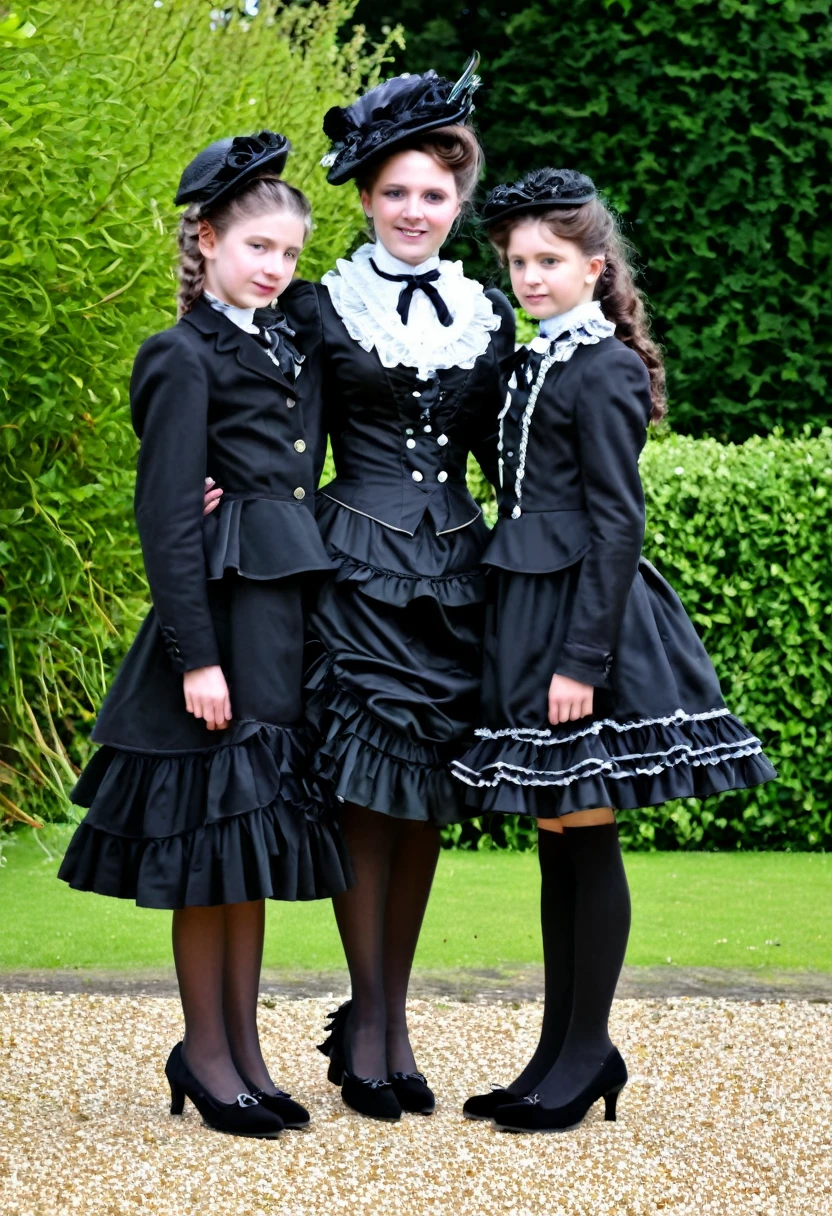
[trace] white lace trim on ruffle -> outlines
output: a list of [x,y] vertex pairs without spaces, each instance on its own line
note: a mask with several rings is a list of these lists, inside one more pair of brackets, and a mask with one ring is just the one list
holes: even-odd
[[608,728],[620,733],[652,726],[666,726],[684,722],[704,721],[731,715],[728,707],[692,714],[687,713],[680,708],[669,716],[645,719],[624,723],[609,719],[597,720],[588,726],[567,736],[553,735],[552,730],[539,730],[531,728],[510,728],[494,731],[487,728],[479,728],[474,732],[476,736],[486,739],[497,739],[508,738],[551,746],[569,743],[589,735],[598,735],[603,730]]
[[[472,787],[495,787],[505,780],[519,785],[566,786],[580,780],[599,776],[613,780],[644,776],[655,776],[681,764],[696,766],[717,765],[725,761],[763,754],[761,741],[750,736],[745,745],[739,746],[734,742],[717,744],[695,750],[687,744],[678,744],[664,752],[624,756],[603,760],[599,757],[589,757],[566,769],[558,771],[535,770],[499,761],[487,767],[497,770],[491,779],[457,761],[451,761],[451,769],[456,777]],[[642,767],[642,762],[652,760],[657,762]]]
[[374,255],[374,246],[368,243],[359,248],[349,260],[338,259],[336,270],[328,271],[321,279],[350,337],[369,352],[375,349],[384,367],[405,366],[415,368],[420,379],[425,380],[438,370],[456,367],[469,369],[487,349],[493,332],[500,327],[501,321],[479,283],[464,276],[461,262],[439,261],[440,276],[435,285],[453,317],[453,324],[443,328],[432,309],[423,311],[417,325],[415,316],[409,325],[404,325],[396,310],[402,284],[383,279],[373,271],[369,261]]

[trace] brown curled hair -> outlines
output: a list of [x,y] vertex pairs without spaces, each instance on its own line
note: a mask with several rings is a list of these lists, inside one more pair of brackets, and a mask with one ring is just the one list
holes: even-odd
[[601,305],[605,317],[615,324],[617,337],[640,357],[649,374],[652,403],[651,422],[658,423],[667,413],[664,361],[661,350],[652,337],[643,294],[636,286],[631,246],[622,234],[616,217],[599,197],[585,204],[571,208],[556,208],[538,213],[524,213],[518,216],[509,216],[493,225],[488,234],[503,267],[507,266],[507,251],[511,232],[519,224],[531,218],[539,219],[553,235],[576,243],[585,257],[604,256],[605,264],[594,290],[594,297]]
[[214,207],[209,204],[194,203],[188,206],[181,217],[178,232],[179,261],[178,266],[178,318],[188,313],[204,290],[205,272],[205,260],[199,248],[199,225],[202,220],[209,222],[217,235],[221,236],[236,222],[277,210],[283,211],[303,221],[305,238],[309,235],[312,225],[311,203],[301,191],[276,176],[264,175],[253,179],[227,201],[222,201]]
[[453,173],[463,214],[469,209],[484,165],[484,157],[480,143],[473,129],[469,126],[458,124],[452,126],[436,128],[406,141],[371,161],[356,178],[357,190],[371,193],[383,167],[392,157],[406,151],[417,150],[431,156],[441,165]]

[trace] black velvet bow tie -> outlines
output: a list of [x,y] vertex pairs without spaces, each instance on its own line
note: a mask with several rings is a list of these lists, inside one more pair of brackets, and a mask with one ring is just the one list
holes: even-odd
[[376,274],[386,280],[403,283],[397,306],[397,311],[403,324],[407,325],[411,301],[416,290],[421,289],[432,303],[441,324],[446,327],[453,323],[453,318],[439,292],[433,285],[441,276],[438,268],[422,274],[389,274],[379,269],[374,260],[370,258],[370,264]]

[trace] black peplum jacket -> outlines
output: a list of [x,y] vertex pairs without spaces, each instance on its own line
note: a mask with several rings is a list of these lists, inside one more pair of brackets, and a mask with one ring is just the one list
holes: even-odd
[[[564,570],[580,563],[580,573],[558,674],[595,686],[607,686],[624,607],[638,568],[645,527],[645,506],[638,465],[652,408],[648,372],[637,354],[613,336],[592,344],[579,346],[567,362],[550,366],[524,432],[524,415],[529,398],[528,383],[512,392],[503,417],[498,522],[482,560],[485,565],[503,570],[542,574]],[[504,386],[514,372],[521,379],[527,353],[521,350],[501,364]]]
[[[323,465],[320,397],[305,390],[306,366],[293,386],[256,340],[202,298],[171,328],[148,338],[136,356],[130,388],[132,421],[140,440],[135,497],[135,512],[153,604],[173,667],[182,672],[221,662],[209,602],[208,584],[232,568],[248,579],[277,579],[307,571],[331,570],[314,518],[314,492]],[[204,479],[209,473],[224,490],[222,510],[203,518]]]
[[[501,403],[497,363],[514,348],[514,315],[504,295],[498,291],[486,292],[502,322],[485,353],[468,369],[456,367],[437,371],[429,380],[421,381],[413,367],[384,367],[374,350],[367,351],[349,335],[325,287],[297,280],[290,285],[280,302],[298,335],[298,343],[306,358],[304,372],[309,390],[316,377],[333,448],[337,477],[321,489],[320,494],[393,530],[413,536],[425,516],[438,536],[457,531],[476,521],[482,513],[465,486],[468,451],[473,452],[490,481],[497,482],[497,416]],[[322,467],[325,447],[316,452],[316,462]]]

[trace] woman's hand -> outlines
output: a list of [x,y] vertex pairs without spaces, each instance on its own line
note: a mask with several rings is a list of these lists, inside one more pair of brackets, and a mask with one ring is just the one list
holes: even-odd
[[210,514],[219,504],[223,492],[222,488],[216,487],[214,480],[206,476],[205,481],[204,506],[203,515]]
[[551,680],[548,698],[548,714],[550,723],[555,726],[569,721],[574,721],[592,714],[594,690],[593,686],[581,683],[556,673]]
[[223,730],[229,725],[232,715],[228,687],[221,667],[217,665],[200,668],[185,673],[183,681],[186,707],[187,711],[199,719],[204,719],[207,730]]

